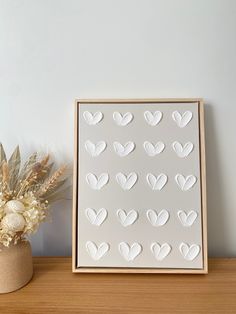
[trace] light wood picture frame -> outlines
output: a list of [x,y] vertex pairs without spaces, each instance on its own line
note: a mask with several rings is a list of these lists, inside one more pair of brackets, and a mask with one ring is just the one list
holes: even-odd
[[83,99],[75,101],[74,165],[73,186],[72,252],[72,271],[78,273],[89,272],[96,273],[181,273],[204,274],[208,273],[207,236],[206,173],[205,148],[204,113],[203,100],[198,98],[190,99]]

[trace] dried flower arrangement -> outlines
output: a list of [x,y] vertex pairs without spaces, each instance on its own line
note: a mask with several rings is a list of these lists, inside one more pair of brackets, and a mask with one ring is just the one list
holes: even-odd
[[11,243],[16,244],[20,239],[24,239],[26,235],[36,232],[40,223],[44,221],[48,213],[50,203],[58,199],[62,192],[61,188],[64,184],[66,180],[65,170],[67,166],[63,166],[52,173],[53,164],[49,161],[51,156],[47,155],[40,159],[37,153],[31,155],[21,168],[21,157],[19,147],[15,149],[8,161],[2,144],[0,144],[0,244],[8,247]]

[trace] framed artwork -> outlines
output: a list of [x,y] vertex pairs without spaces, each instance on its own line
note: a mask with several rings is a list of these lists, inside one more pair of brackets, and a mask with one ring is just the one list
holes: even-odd
[[73,225],[73,272],[116,272],[139,273],[207,273],[206,189],[204,123],[204,108],[202,99],[131,99],[127,100],[77,100],[75,104],[75,149],[74,180]]

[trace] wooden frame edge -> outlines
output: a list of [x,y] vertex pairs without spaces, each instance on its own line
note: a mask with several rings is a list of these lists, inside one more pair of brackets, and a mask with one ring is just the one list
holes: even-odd
[[192,268],[186,269],[175,268],[171,269],[165,268],[161,269],[153,268],[105,268],[100,268],[90,267],[92,268],[85,267],[87,268],[80,267],[82,268],[77,268],[72,272],[77,273],[107,273],[114,274],[118,273],[125,274],[173,274],[201,274],[203,275],[208,273],[208,271],[204,269],[190,269]]
[[72,221],[72,272],[76,272],[78,268],[77,267],[77,262],[76,264],[77,258],[77,253],[76,249],[77,245],[77,210],[76,212],[77,206],[77,175],[78,161],[77,157],[78,153],[78,131],[77,133],[78,127],[78,102],[79,101],[75,100],[74,107],[74,152],[73,173],[73,200]]
[[206,166],[205,145],[205,134],[204,113],[204,105],[203,100],[199,100],[199,127],[200,135],[199,133],[200,151],[200,158],[201,184],[201,188],[202,210],[202,236],[203,258],[203,268],[207,274],[208,272],[208,252],[207,231],[207,203],[206,182]]
[[[155,273],[160,274],[208,274],[208,254],[207,231],[207,208],[206,185],[206,168],[205,145],[204,107],[204,103],[202,98],[160,98],[156,99],[75,99],[74,122],[74,158],[73,181],[73,201],[72,224],[72,273],[136,273],[151,274]],[[77,175],[78,165],[77,161],[78,151],[78,104],[86,103],[90,103],[94,104],[99,103],[156,103],[154,102],[161,103],[159,102],[168,103],[193,103],[197,102],[199,107],[199,132],[200,154],[201,191],[202,207],[202,236],[203,258],[203,268],[199,269],[173,268],[169,269],[167,268],[160,269],[156,268],[115,268],[109,267],[105,268],[87,267],[77,267],[77,253],[76,249],[77,239],[77,216],[76,212],[77,200]]]
[[145,103],[150,103],[161,102],[166,103],[170,102],[171,104],[172,102],[179,103],[184,102],[188,103],[193,102],[202,102],[203,104],[203,99],[201,98],[160,98],[156,99],[152,98],[136,99],[136,98],[121,99],[117,98],[119,99],[75,99],[76,103],[90,103],[94,104],[99,103]]

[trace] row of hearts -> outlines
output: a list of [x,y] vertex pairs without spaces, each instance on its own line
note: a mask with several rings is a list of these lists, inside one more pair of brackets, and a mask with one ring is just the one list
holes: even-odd
[[[92,173],[88,173],[86,176],[86,182],[92,189],[96,190],[100,190],[107,184],[109,180],[109,176],[107,173],[103,173],[98,177]],[[123,190],[130,190],[136,183],[138,179],[138,175],[133,172],[126,175],[120,172],[116,176],[116,180]],[[168,180],[168,176],[162,173],[157,176],[149,172],[146,177],[146,181],[152,190],[161,190],[166,184]],[[183,176],[182,174],[178,174],[174,177],[177,184],[182,191],[187,191],[193,187],[197,181],[197,178],[193,175]]]
[[[174,111],[172,114],[172,118],[176,123],[178,127],[182,128],[186,126],[191,120],[193,116],[192,112],[190,111],[186,111],[182,114],[178,111]],[[118,126],[125,126],[129,124],[133,119],[134,117],[132,113],[128,112],[122,114],[119,112],[114,112],[113,115],[113,119]],[[151,112],[149,111],[145,111],[144,113],[144,117],[146,121],[149,125],[154,126],[158,125],[161,120],[164,114],[160,111]],[[83,116],[88,125],[95,125],[99,123],[103,118],[103,113],[99,111],[94,113],[88,112],[90,111],[84,111]]]
[[[131,245],[125,242],[121,242],[118,246],[119,251],[123,258],[129,262],[134,260],[138,255],[140,255],[143,250],[142,245],[136,242]],[[110,249],[110,245],[103,241],[98,247],[93,241],[86,241],[86,249],[88,253],[93,259],[97,261],[101,259]],[[179,246],[179,250],[185,260],[189,261],[193,261],[199,254],[201,249],[199,245],[195,244],[190,245],[186,243],[182,242]],[[150,244],[150,249],[154,256],[158,261],[161,261],[169,255],[173,248],[167,243],[160,244],[156,242]]]
[[[107,147],[107,145],[105,141],[99,141],[96,143],[94,143],[89,140],[88,139],[85,143],[85,148],[88,153],[93,157],[97,157],[98,156],[103,152],[104,152]],[[124,144],[122,144],[118,142],[113,142],[113,146],[115,153],[121,157],[124,157],[128,155],[132,152],[134,151],[136,145],[133,141],[129,141]],[[193,143],[189,142],[188,142],[183,145],[179,142],[175,140],[172,145],[173,150],[175,151],[178,157],[183,158],[188,156],[192,151],[194,147]],[[143,144],[144,149],[146,152],[148,156],[152,157],[156,155],[161,153],[165,149],[165,145],[164,143],[160,141],[155,144],[152,143],[146,140]]]
[[[150,209],[146,211],[146,215],[149,222],[155,227],[164,226],[170,218],[170,215],[168,211],[164,209],[159,212],[155,210]],[[85,215],[91,224],[97,226],[101,226],[108,217],[108,211],[104,208],[102,208],[97,211],[92,208],[87,208],[85,211]],[[119,208],[116,213],[116,214],[121,224],[125,227],[130,226],[136,222],[139,216],[138,212],[135,210],[131,210],[128,212]],[[187,213],[182,210],[177,211],[177,215],[181,223],[185,227],[189,227],[193,225],[199,215],[196,211],[192,210]]]

